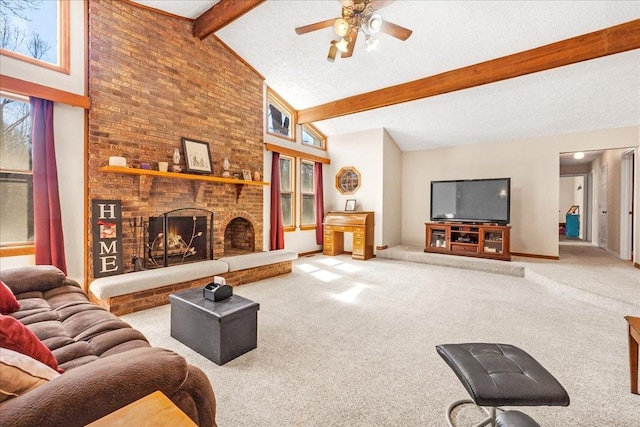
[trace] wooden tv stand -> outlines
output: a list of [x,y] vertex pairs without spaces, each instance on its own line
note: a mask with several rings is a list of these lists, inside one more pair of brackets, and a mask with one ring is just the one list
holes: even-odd
[[511,257],[509,245],[510,241],[510,226],[502,226],[495,224],[474,224],[439,222],[425,223],[426,228],[424,252],[439,253],[486,258],[510,261]]

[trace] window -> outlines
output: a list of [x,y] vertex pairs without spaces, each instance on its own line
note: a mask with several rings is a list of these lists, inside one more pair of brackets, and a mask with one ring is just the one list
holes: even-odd
[[296,121],[294,111],[287,103],[274,92],[269,89],[267,91],[267,133],[294,141],[295,141],[295,133]]
[[0,246],[5,247],[9,246],[32,245],[34,240],[33,213],[32,159],[30,107],[26,101],[4,97],[0,97],[2,120],[2,133],[0,143],[0,201]]
[[301,171],[300,175],[301,187],[301,228],[315,228],[316,224],[315,213],[315,203],[314,180],[314,163],[309,161],[301,160]]
[[361,176],[355,167],[344,167],[336,174],[336,187],[341,194],[346,195],[350,195],[355,193],[359,188],[361,184]]
[[0,11],[0,30],[2,34],[0,52],[4,55],[69,74],[69,0],[2,0]]
[[325,146],[326,138],[316,128],[308,124],[304,124],[302,127],[302,144],[310,146],[324,150],[326,150],[326,144]]
[[295,230],[295,224],[294,220],[295,216],[295,176],[294,172],[295,166],[295,159],[281,154],[280,159],[281,194],[284,231],[291,231]]
[[[300,230],[316,229],[315,206],[314,171],[314,162],[295,157],[291,157],[281,154],[280,159],[281,191],[281,197],[284,231],[295,231],[298,223],[300,225]],[[295,173],[298,165],[300,172],[299,176]],[[296,194],[300,194],[298,207]],[[299,218],[297,212],[301,212]]]

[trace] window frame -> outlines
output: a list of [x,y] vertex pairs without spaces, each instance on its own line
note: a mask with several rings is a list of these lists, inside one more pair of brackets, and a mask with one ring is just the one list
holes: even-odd
[[[280,138],[296,142],[297,112],[281,97],[274,91],[271,88],[267,87],[267,92],[265,110],[265,130],[267,134]],[[269,130],[269,108],[272,104],[282,112],[288,115],[290,120],[289,127],[289,135],[284,135],[279,133],[273,132]]]
[[[316,127],[311,124],[301,124],[301,145],[324,151],[327,151],[326,144],[326,138]],[[310,134],[311,136],[316,138],[321,141],[321,146],[310,144],[304,142],[304,133]]]
[[[31,255],[35,254],[35,236],[33,241],[22,241],[0,242],[0,257],[18,256],[25,255]],[[5,175],[20,175],[26,177],[24,181],[30,181],[31,187],[31,192],[33,192],[33,169],[29,170],[25,169],[5,169],[0,167],[0,174]],[[2,91],[0,94],[2,98],[8,98],[29,105],[29,99],[26,97]],[[32,220],[35,220],[35,212],[33,212],[33,203],[31,200]]]
[[[300,175],[300,210],[300,230],[313,230],[317,228],[315,216],[315,202],[316,198],[315,187],[311,193],[307,193],[303,192],[302,183],[302,176]],[[309,194],[313,195],[314,205],[314,215],[313,224],[303,224],[303,207],[302,203],[304,199],[304,196]],[[315,176],[314,166],[315,162],[300,157],[300,174],[302,173],[302,163],[306,163],[312,165],[312,172]],[[314,175],[312,179],[316,179]]]
[[57,26],[58,42],[56,46],[58,54],[57,56],[58,62],[55,64],[38,59],[16,52],[0,48],[0,54],[8,57],[35,65],[44,68],[69,75],[70,69],[70,0],[56,0],[58,4]]
[[[296,165],[297,161],[296,157],[280,154],[280,162],[283,158],[289,160],[291,165],[290,170],[290,178],[291,188],[290,192],[286,192],[287,194],[291,194],[291,225],[284,225],[284,216],[283,219],[283,226],[284,232],[288,232],[295,231],[297,227],[296,224],[297,215],[296,202],[296,191],[297,187],[296,172]],[[280,184],[281,199],[282,201],[282,195],[286,193],[282,189],[282,170],[278,164],[278,166],[280,169],[280,174],[281,186]]]

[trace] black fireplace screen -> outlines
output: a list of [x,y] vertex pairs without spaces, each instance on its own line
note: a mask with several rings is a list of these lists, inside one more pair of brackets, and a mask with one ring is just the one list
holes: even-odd
[[213,212],[199,209],[184,208],[171,211],[155,217],[150,217],[148,222],[146,247],[145,268],[153,268],[205,260],[213,259]]

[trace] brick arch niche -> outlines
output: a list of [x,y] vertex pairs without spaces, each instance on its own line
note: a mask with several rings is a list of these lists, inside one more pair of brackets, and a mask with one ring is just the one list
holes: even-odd
[[230,221],[225,228],[224,233],[224,256],[231,256],[246,253],[255,252],[255,230],[253,224],[248,220],[242,217],[236,217]]

